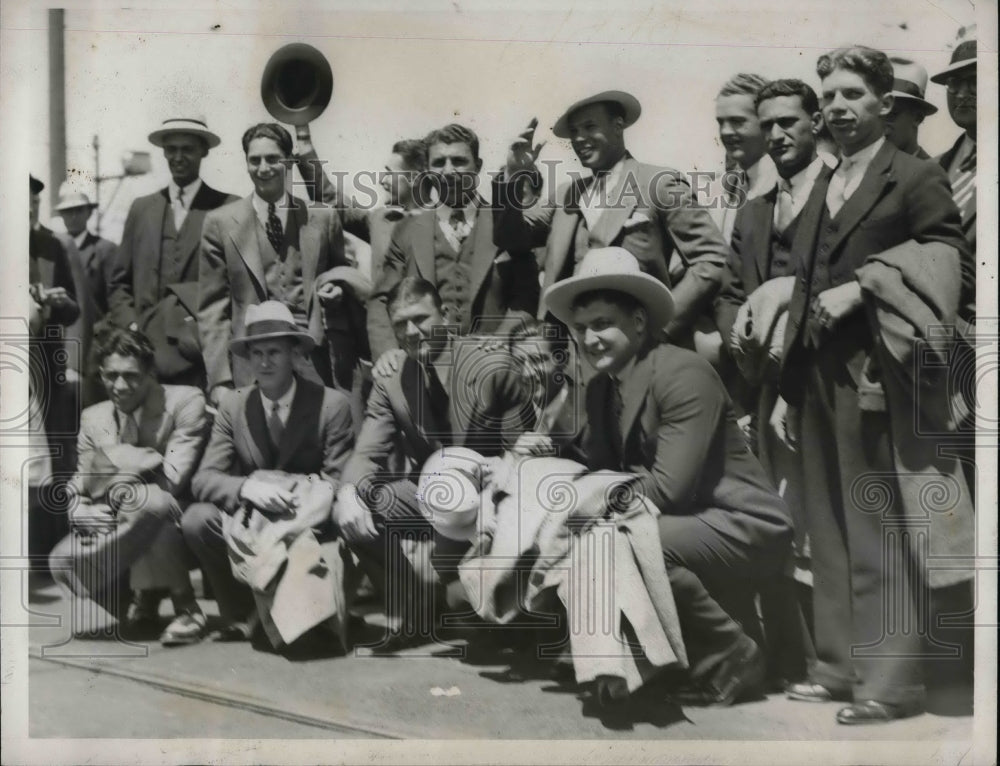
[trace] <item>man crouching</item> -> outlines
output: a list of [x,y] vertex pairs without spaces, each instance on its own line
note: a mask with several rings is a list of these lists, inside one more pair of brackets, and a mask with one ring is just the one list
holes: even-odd
[[339,542],[330,542],[329,514],[342,469],[354,444],[349,400],[343,394],[296,376],[294,369],[297,355],[312,351],[312,338],[298,328],[287,306],[270,300],[247,310],[245,335],[230,342],[231,353],[247,358],[256,382],[223,398],[201,466],[192,481],[192,490],[199,503],[191,506],[181,522],[186,541],[198,557],[214,591],[225,626],[218,636],[220,640],[248,640],[258,619],[273,647],[286,647],[312,630],[308,642],[334,648],[333,631],[344,649],[346,610],[344,591],[344,563]]

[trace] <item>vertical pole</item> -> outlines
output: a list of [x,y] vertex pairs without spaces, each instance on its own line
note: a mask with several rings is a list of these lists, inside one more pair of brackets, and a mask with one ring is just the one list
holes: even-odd
[[51,8],[48,13],[49,87],[49,121],[50,125],[49,182],[51,208],[57,204],[60,185],[65,178],[66,168],[65,80],[64,29],[64,10]]
[[100,174],[99,137],[96,133],[93,137],[94,157],[95,208],[95,223],[96,233],[99,237],[101,233],[101,222],[102,214],[100,204],[100,188],[101,178]]

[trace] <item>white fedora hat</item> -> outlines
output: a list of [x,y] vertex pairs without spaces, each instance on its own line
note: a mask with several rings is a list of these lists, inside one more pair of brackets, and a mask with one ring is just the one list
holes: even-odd
[[891,93],[895,99],[917,105],[927,116],[938,112],[938,108],[924,99],[928,78],[927,70],[921,65],[908,59],[893,57],[889,59],[893,67],[894,75],[894,83]]
[[150,133],[148,139],[153,145],[161,147],[166,136],[170,134],[179,133],[193,134],[199,136],[205,140],[209,148],[213,148],[221,144],[221,139],[207,128],[207,123],[204,117],[200,115],[194,116],[169,118],[164,120],[159,128]]
[[474,451],[463,447],[445,447],[433,453],[425,463],[421,471],[416,497],[419,509],[438,533],[452,540],[467,541],[474,540],[478,532],[481,503],[483,457]]
[[619,105],[624,113],[625,127],[629,127],[637,121],[641,113],[641,106],[639,101],[628,92],[613,90],[602,92],[578,101],[569,106],[554,124],[552,131],[559,138],[571,138],[568,123],[573,113],[586,106],[599,103],[614,103]]
[[66,181],[60,187],[58,199],[58,203],[54,209],[58,212],[83,207],[96,207],[96,204],[91,201],[87,194],[74,187],[70,181]]
[[671,321],[674,311],[674,304],[670,289],[656,278],[642,272],[638,261],[632,253],[620,247],[590,249],[580,264],[574,276],[559,281],[549,287],[543,296],[543,301],[548,311],[567,326],[571,325],[573,303],[580,294],[595,290],[614,290],[631,296],[641,303],[648,313],[650,326],[654,328],[663,328]]
[[309,353],[315,347],[315,342],[309,334],[301,330],[296,324],[289,308],[283,303],[276,301],[265,301],[265,302],[248,307],[245,317],[245,334],[241,337],[233,339],[229,345],[230,350],[238,356],[245,357],[248,353],[247,348],[250,343],[263,340],[288,337],[298,342],[304,353]]

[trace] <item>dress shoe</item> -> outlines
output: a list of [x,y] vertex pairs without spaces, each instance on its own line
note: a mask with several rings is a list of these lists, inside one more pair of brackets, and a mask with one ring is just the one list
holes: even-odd
[[194,644],[199,642],[205,637],[207,621],[204,614],[199,610],[187,612],[177,615],[160,636],[160,643],[164,646],[178,646]]
[[213,634],[210,639],[214,642],[226,643],[233,642],[243,642],[250,641],[259,623],[259,619],[255,611],[247,620],[231,622],[225,625]]
[[626,680],[619,676],[599,675],[593,683],[593,696],[598,705],[604,709],[614,708],[628,701],[630,694]]
[[676,703],[683,706],[729,706],[738,701],[762,697],[764,692],[764,682],[766,674],[766,660],[762,652],[754,641],[748,637],[744,636],[739,639],[737,648],[727,657],[710,679],[686,688],[677,689],[668,696]]
[[843,708],[837,712],[836,717],[837,722],[844,725],[862,725],[883,723],[920,714],[925,711],[923,705],[917,703],[905,705],[899,705],[884,703],[873,700],[865,700]]
[[785,689],[787,698],[793,700],[811,702],[850,701],[851,697],[850,692],[831,689],[820,684],[805,682],[790,683]]
[[133,595],[122,628],[123,635],[132,638],[155,638],[160,626],[159,614],[160,594],[147,591],[135,591]]

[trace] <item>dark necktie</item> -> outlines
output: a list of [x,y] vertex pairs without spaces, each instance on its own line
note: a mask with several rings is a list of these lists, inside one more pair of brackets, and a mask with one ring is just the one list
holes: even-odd
[[138,446],[139,435],[137,422],[133,414],[129,413],[120,413],[120,426],[119,439],[120,443],[134,446]]
[[610,376],[610,406],[611,420],[610,424],[611,434],[614,443],[620,454],[624,454],[624,436],[621,423],[624,406],[621,390],[621,385],[619,380],[615,376]]
[[427,397],[429,405],[436,427],[442,431],[450,431],[449,397],[437,373],[431,364],[424,364],[424,373],[427,386]]
[[276,448],[280,446],[281,440],[283,434],[284,426],[279,415],[279,406],[278,402],[273,402],[271,412],[268,418],[267,424],[272,443]]
[[276,252],[280,255],[283,238],[283,228],[280,218],[277,216],[275,204],[272,202],[268,204],[268,218],[266,227],[266,231],[269,241]]

